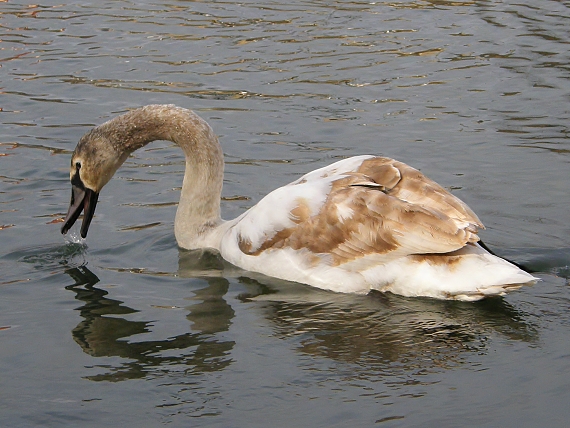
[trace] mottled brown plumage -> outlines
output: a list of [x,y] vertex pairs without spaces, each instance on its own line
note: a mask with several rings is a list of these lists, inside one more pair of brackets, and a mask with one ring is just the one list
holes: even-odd
[[[239,236],[239,247],[245,254],[257,256],[263,252],[289,247],[294,250],[306,249],[314,254],[331,255],[331,265],[337,266],[374,254],[382,254],[389,258],[412,254],[433,253],[447,253],[478,241],[477,228],[484,226],[466,204],[412,167],[389,158],[374,157],[366,159],[355,171],[334,171],[340,177],[331,182],[330,190],[319,212],[312,213],[306,201],[299,197],[289,215],[294,225],[278,230],[258,245],[254,245],[243,236]],[[308,182],[305,178],[291,185],[303,186]],[[331,177],[331,173],[326,172],[321,178]],[[339,212],[339,207],[343,207],[343,212]]]

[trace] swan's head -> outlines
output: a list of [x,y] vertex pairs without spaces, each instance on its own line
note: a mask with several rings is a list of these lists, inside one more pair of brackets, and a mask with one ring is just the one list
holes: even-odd
[[85,239],[90,224],[94,214],[99,194],[102,188],[111,178],[129,154],[117,151],[117,145],[107,133],[101,132],[100,128],[95,128],[81,138],[72,156],[70,170],[70,179],[72,187],[71,201],[68,212],[61,230],[64,235],[69,231],[83,210],[84,214],[80,232],[81,236]]

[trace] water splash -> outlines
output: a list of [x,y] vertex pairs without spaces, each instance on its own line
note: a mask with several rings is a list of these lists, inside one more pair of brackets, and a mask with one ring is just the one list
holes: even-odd
[[81,245],[85,247],[87,246],[85,242],[87,240],[80,236],[80,234],[76,227],[72,229],[68,233],[64,235],[64,239],[66,243],[73,244],[77,244]]

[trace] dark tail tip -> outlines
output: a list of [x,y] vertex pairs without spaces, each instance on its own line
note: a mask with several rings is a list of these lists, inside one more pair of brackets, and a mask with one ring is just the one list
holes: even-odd
[[491,254],[501,258],[516,266],[520,269],[530,274],[531,273],[537,272],[536,270],[532,269],[525,265],[518,263],[514,261],[498,255],[493,251],[481,240],[478,243],[482,248]]

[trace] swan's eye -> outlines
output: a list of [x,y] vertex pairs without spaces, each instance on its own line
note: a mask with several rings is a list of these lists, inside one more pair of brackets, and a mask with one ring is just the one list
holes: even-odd
[[80,162],[76,162],[75,167],[76,165],[76,169],[77,171],[81,168],[81,164]]

